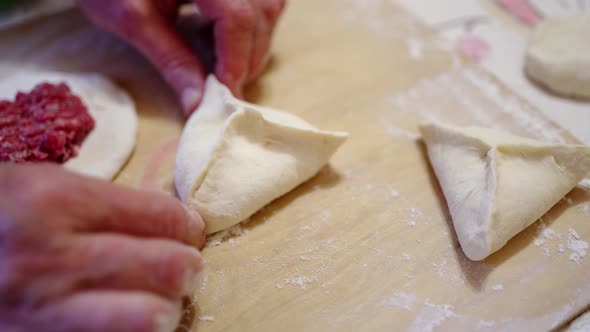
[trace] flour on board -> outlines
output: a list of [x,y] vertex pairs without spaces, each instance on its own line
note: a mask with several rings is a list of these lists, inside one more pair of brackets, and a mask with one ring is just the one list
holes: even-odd
[[276,288],[281,289],[288,285],[292,285],[300,289],[305,290],[307,286],[308,285],[312,284],[317,281],[317,277],[310,277],[312,278],[302,275],[295,275],[297,276],[292,276],[285,278],[279,283],[276,284]]
[[415,295],[408,293],[404,292],[400,292],[395,294],[390,298],[384,300],[380,303],[385,306],[399,308],[409,311],[411,311],[413,307],[417,300]]
[[579,235],[572,227],[568,231],[567,247],[571,252],[569,256],[570,260],[580,264],[583,258],[586,256],[589,245],[588,243],[580,239]]
[[386,133],[395,138],[410,138],[413,131],[400,127],[397,123],[419,123],[427,121],[441,121],[440,115],[445,113],[446,109],[459,107],[463,112],[462,118],[446,120],[468,125],[479,124],[493,129],[506,130],[503,124],[507,118],[524,130],[524,136],[532,137],[550,143],[564,143],[563,131],[552,126],[549,121],[537,114],[530,105],[516,97],[504,93],[500,85],[482,72],[476,69],[464,68],[454,68],[437,76],[419,81],[412,89],[390,96],[384,96],[377,119]]
[[424,59],[423,49],[423,45],[422,41],[417,38],[412,37],[407,39],[408,54],[412,59],[416,60],[420,60]]
[[493,286],[492,285],[492,290],[498,292],[503,291],[504,289],[504,288],[503,284],[497,284]]
[[425,299],[423,308],[417,313],[416,317],[408,329],[407,332],[432,332],[444,322],[449,319],[454,319],[459,317],[454,311],[453,305],[445,304],[440,305],[431,303],[429,299]]

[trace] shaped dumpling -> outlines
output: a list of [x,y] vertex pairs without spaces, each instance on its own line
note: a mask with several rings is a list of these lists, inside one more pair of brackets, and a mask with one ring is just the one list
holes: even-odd
[[481,260],[503,247],[510,239],[541,217],[579,183],[590,171],[590,148],[576,145],[549,145],[531,139],[519,137],[479,127],[457,127],[440,124],[426,124],[420,128],[427,147],[430,160],[445,196],[459,241],[465,254],[472,260]]
[[285,194],[312,177],[327,163],[332,155],[349,135],[342,132],[321,131],[296,116],[283,112],[250,104],[234,98],[229,90],[210,75],[207,81],[205,95],[201,105],[188,121],[182,135],[176,161],[175,178],[176,189],[182,201],[199,212],[207,223],[206,233],[210,234],[230,227],[244,220],[275,199]]

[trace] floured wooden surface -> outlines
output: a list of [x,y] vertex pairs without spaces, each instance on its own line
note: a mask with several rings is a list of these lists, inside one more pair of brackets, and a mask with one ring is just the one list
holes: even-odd
[[[458,246],[446,204],[417,135],[416,124],[422,120],[437,119],[455,123],[483,125],[553,142],[573,142],[572,136],[553,125],[479,69],[467,66],[410,16],[385,0],[292,0],[276,34],[275,55],[268,72],[246,93],[250,101],[292,111],[321,128],[350,131],[351,137],[321,174],[256,214],[235,237],[221,241],[213,239],[203,252],[206,263],[196,295],[193,331],[369,331],[546,330],[562,325],[590,304],[590,258],[586,257],[586,241],[590,240],[590,193],[578,188],[549,213],[484,262],[469,262]],[[101,71],[118,79],[135,97],[140,110],[140,133],[138,149],[117,181],[128,185],[171,192],[174,153],[181,128],[181,116],[173,99],[153,70],[129,48],[88,26],[75,12],[65,14],[62,23],[43,21],[37,33],[31,26],[0,35],[2,61],[34,61],[53,68]]]

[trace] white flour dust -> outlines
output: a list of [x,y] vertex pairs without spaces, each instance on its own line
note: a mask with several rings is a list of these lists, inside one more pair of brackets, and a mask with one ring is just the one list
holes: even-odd
[[237,245],[239,242],[237,238],[244,235],[248,233],[248,230],[243,227],[242,224],[247,222],[248,220],[245,221],[229,228],[229,229],[221,231],[217,233],[213,234],[206,239],[205,247],[213,247],[218,246],[225,242],[233,246]]
[[403,292],[399,292],[393,296],[381,302],[382,305],[390,307],[403,309],[409,311],[411,311],[413,307],[417,300],[415,295],[409,293]]
[[445,304],[440,305],[431,303],[429,299],[426,299],[423,307],[417,314],[415,319],[407,330],[409,332],[432,332],[444,322],[449,319],[454,319],[459,317],[454,311],[453,305]]
[[292,285],[300,289],[305,290],[307,286],[308,285],[312,284],[317,281],[317,277],[309,277],[301,275],[295,275],[297,276],[293,276],[283,279],[281,282],[276,284],[276,288],[281,289],[282,289],[288,285]]
[[500,292],[504,290],[504,286],[501,284],[497,284],[493,286],[492,285],[492,290],[498,292]]
[[201,321],[206,321],[210,322],[214,321],[214,316],[200,316],[197,318]]
[[423,43],[420,39],[414,38],[413,39],[412,37],[407,39],[408,54],[412,59],[416,60],[420,60],[424,59],[423,47]]
[[[472,125],[477,124],[494,129],[506,131],[504,123],[514,123],[521,130],[518,134],[553,143],[565,143],[561,130],[554,127],[528,104],[516,97],[504,92],[500,85],[483,72],[473,68],[457,67],[434,77],[422,80],[409,90],[389,96],[384,97],[377,119],[387,134],[396,139],[416,139],[415,128],[401,128],[399,123],[420,123],[430,121],[440,121],[451,122],[461,125]],[[448,114],[448,109],[458,109],[462,110],[456,114],[442,117],[441,114]]]
[[562,235],[554,230],[546,226],[541,222],[539,225],[539,229],[535,238],[533,244],[543,249],[544,254],[549,257],[553,254],[557,254],[560,255],[566,253],[566,250],[569,250],[568,260],[580,264],[586,256],[590,246],[586,241],[582,240],[576,230],[572,228],[569,229],[566,238],[562,240]]
[[580,239],[579,234],[572,228],[568,229],[567,243],[567,247],[571,252],[569,256],[569,259],[579,264],[581,263],[583,258],[586,256],[589,245],[588,243]]

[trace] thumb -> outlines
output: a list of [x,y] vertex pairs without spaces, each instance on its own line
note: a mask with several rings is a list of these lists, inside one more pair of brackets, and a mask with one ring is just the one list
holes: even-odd
[[162,18],[157,18],[143,25],[139,25],[137,31],[131,36],[127,40],[142,52],[158,70],[175,92],[186,114],[192,113],[199,104],[201,102],[206,76],[203,66],[199,59],[190,49],[173,27]]
[[134,46],[150,60],[173,89],[182,105],[186,114],[190,114],[200,103],[202,96],[205,78],[205,71],[199,59],[190,49],[167,19],[165,14],[175,7],[172,3],[168,4],[169,10],[164,10],[152,2],[111,0],[78,0],[78,4],[91,20],[101,27],[117,35]]

